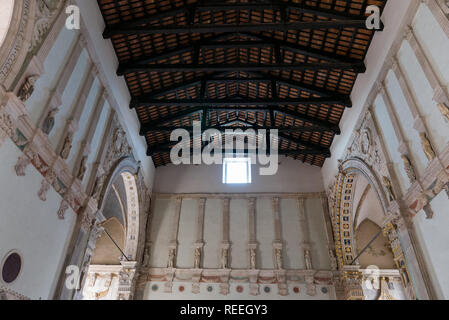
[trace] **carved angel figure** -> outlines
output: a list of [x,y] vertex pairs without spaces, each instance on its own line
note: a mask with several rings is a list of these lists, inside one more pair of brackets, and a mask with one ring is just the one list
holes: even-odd
[[86,156],[84,156],[81,161],[79,171],[78,170],[77,178],[82,181],[86,172],[87,168],[87,163],[88,157]]
[[426,133],[422,132],[420,134],[421,142],[423,149],[424,152],[429,161],[432,161],[435,157],[435,153],[427,136]]
[[282,269],[282,250],[280,248],[276,248],[275,251],[275,256],[276,268],[278,269]]
[[409,158],[404,154],[402,154],[401,157],[403,161],[405,170],[407,175],[412,183],[415,181],[416,181],[416,175],[413,167]]
[[194,257],[194,268],[196,269],[200,268],[200,263],[201,255],[200,248],[195,248]]
[[66,137],[64,141],[63,147],[60,153],[61,158],[65,160],[68,159],[72,146],[73,134],[69,133]]
[[222,269],[227,269],[228,261],[228,250],[227,248],[223,248],[222,250],[221,261],[221,265]]
[[396,199],[392,186],[391,182],[387,177],[383,176],[383,184],[386,190],[387,190],[389,201],[393,201],[396,200]]
[[438,107],[441,113],[446,119],[448,122],[449,120],[449,107],[444,103],[440,103],[439,102]]
[[174,248],[170,248],[169,250],[168,267],[169,268],[174,268],[175,254],[175,250]]
[[256,253],[255,249],[251,248],[250,251],[250,269],[256,269]]

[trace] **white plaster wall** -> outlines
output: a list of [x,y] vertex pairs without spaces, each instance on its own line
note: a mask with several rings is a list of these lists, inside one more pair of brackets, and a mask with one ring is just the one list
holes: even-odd
[[449,61],[447,53],[449,50],[449,40],[443,31],[428,7],[422,3],[413,22],[413,25],[416,29],[416,33],[419,40],[423,45],[426,53],[430,59],[435,70],[443,82],[443,86],[447,86],[449,83]]
[[[245,283],[230,283],[230,293],[226,295],[219,294],[219,284],[213,283],[200,283],[200,294],[192,294],[191,291],[192,284],[188,282],[174,282],[173,287],[173,293],[164,293],[164,283],[155,281],[147,283],[144,293],[144,300],[251,300],[255,301],[262,300],[335,300],[335,291],[333,286],[317,285],[317,293],[314,297],[306,295],[306,286],[302,283],[288,283],[288,290],[289,294],[285,296],[278,295],[278,290],[277,285],[269,284],[260,284],[260,295],[256,296],[249,295],[249,284]],[[243,293],[238,293],[236,289],[238,285],[243,287]],[[295,286],[300,289],[298,295],[292,291]],[[152,289],[153,285],[157,285],[157,292]],[[321,291],[322,288],[327,288],[327,294]],[[265,292],[265,287],[270,288],[270,293]],[[184,286],[184,291],[180,292],[178,288]],[[212,287],[211,293],[206,289]]]
[[330,270],[330,262],[329,257],[326,227],[325,223],[324,214],[322,207],[321,200],[317,198],[306,199],[305,204],[306,216],[307,224],[310,236],[311,252],[313,268],[316,270]]
[[33,94],[26,103],[26,107],[29,113],[34,125],[36,125],[40,118],[44,109],[46,106],[52,91],[57,85],[58,80],[71,53],[75,45],[76,45],[74,40],[77,33],[70,31],[64,27],[60,32],[55,42],[43,64],[44,72],[42,76],[37,80]]
[[58,144],[60,141],[68,120],[77,103],[83,84],[86,80],[88,75],[88,67],[90,63],[85,50],[83,50],[72,74],[68,82],[67,86],[62,95],[62,104],[59,111],[55,117],[55,124],[54,128],[50,134],[49,139],[54,149],[58,148]]
[[256,212],[255,216],[256,224],[256,237],[258,241],[258,245],[257,258],[256,264],[258,268],[269,269],[274,269],[273,250],[273,242],[275,238],[274,227],[274,221],[272,201],[271,199],[257,199],[255,206],[256,206]]
[[96,129],[91,142],[91,146],[89,154],[88,153],[87,168],[86,173],[83,179],[83,187],[85,191],[85,189],[89,180],[88,178],[94,173],[92,172],[95,161],[96,162],[99,152],[99,148],[103,138],[105,134],[107,121],[110,111],[111,111],[109,106],[106,102],[103,106],[99,106],[102,110],[100,115]]
[[248,250],[249,233],[248,230],[249,219],[248,212],[248,201],[244,199],[231,199],[229,208],[230,224],[230,239],[231,243],[230,264],[233,269],[245,269],[249,267]]
[[64,220],[58,219],[57,212],[62,198],[52,189],[49,191],[46,202],[42,202],[37,196],[37,192],[40,188],[42,177],[33,166],[28,166],[25,177],[17,177],[14,170],[14,166],[21,152],[9,139],[4,142],[0,150],[0,233],[0,260],[2,260],[9,251],[16,250],[21,254],[23,261],[23,266],[20,276],[16,281],[9,285],[0,282],[3,285],[33,299],[50,299],[55,286],[62,262],[76,219],[76,215],[71,209],[67,211]]
[[386,81],[386,86],[391,98],[394,111],[397,117],[401,132],[402,132],[404,139],[408,145],[410,151],[414,156],[414,164],[418,174],[422,173],[428,164],[428,160],[425,155],[421,145],[419,133],[414,127],[414,122],[415,120],[406,101],[397,79],[392,71],[390,71],[387,76]]
[[[433,90],[409,43],[404,41],[398,54],[399,60],[410,87],[412,90],[417,106],[429,132],[429,135],[434,143],[436,150],[441,152],[447,145],[449,141],[449,126],[442,116],[433,98],[434,94]],[[423,27],[417,26],[418,31]],[[440,70],[439,66],[436,70]]]
[[[150,267],[167,267],[168,249],[177,199],[156,196],[154,205],[152,218],[150,239],[152,243]],[[281,199],[280,204],[281,239],[284,245],[283,258],[284,269],[305,269],[303,251],[300,245],[302,238],[300,225],[298,199]],[[248,249],[249,231],[248,200],[232,198],[230,202],[230,219],[229,236],[231,244],[230,259],[230,266],[234,269],[247,269],[249,265]],[[275,240],[273,207],[271,198],[265,196],[256,198],[255,207],[256,240],[258,245],[256,269],[274,269],[273,250],[273,241]],[[305,199],[305,204],[307,227],[309,231],[313,265],[314,269],[321,270],[329,270],[330,266],[327,245],[327,236],[321,199],[317,198]],[[194,244],[197,239],[197,227],[198,199],[183,198],[181,208],[177,239],[178,243],[176,266],[180,268],[194,268]],[[220,261],[222,234],[222,199],[207,198],[205,206],[203,263],[201,267],[216,269],[221,267]]]
[[156,175],[154,185],[154,191],[161,193],[226,193],[265,192],[269,193],[278,192],[322,192],[324,189],[320,172],[320,168],[304,164],[299,161],[289,158],[281,157],[280,162],[279,169],[276,175],[270,176],[259,176],[258,165],[252,165],[252,183],[247,185],[227,185],[222,183],[222,165],[200,165],[196,166],[192,165],[182,165],[176,166],[172,164],[156,168]]
[[398,151],[399,146],[399,142],[396,136],[393,125],[387,111],[385,103],[380,95],[378,95],[375,101],[374,106],[374,111],[377,123],[379,124],[381,131],[379,134],[381,135],[386,147],[388,156],[391,160],[394,169],[397,175],[400,186],[403,193],[405,193],[411,185],[406,175],[404,168],[402,164],[402,160]]
[[217,268],[221,268],[220,261],[221,246],[221,242],[223,238],[222,223],[222,217],[223,205],[221,199],[207,199],[205,205],[204,228],[204,241],[205,243],[203,251],[204,252],[203,261],[203,267],[216,269]]
[[150,265],[154,267],[167,267],[168,257],[168,247],[171,234],[170,226],[172,222],[175,208],[175,203],[169,199],[156,199],[154,205],[151,223],[150,239],[152,243],[151,250]]
[[72,144],[72,149],[69,156],[67,160],[70,170],[76,174],[78,169],[79,168],[75,168],[76,162],[78,159],[78,153],[83,149],[82,143],[89,128],[88,128],[90,117],[92,116],[94,109],[96,101],[97,103],[99,92],[99,83],[97,79],[93,83],[92,87],[89,91],[87,99],[82,113],[78,125],[78,129],[75,133]]
[[449,258],[449,235],[447,231],[449,228],[449,200],[446,193],[443,190],[439,195],[432,200],[430,204],[435,214],[432,219],[426,219],[425,213],[421,212],[414,219],[416,229],[419,237],[420,243],[424,250],[426,263],[436,290],[439,299],[449,299],[449,276],[448,272]]
[[178,243],[177,258],[176,267],[183,268],[194,268],[194,242],[196,241],[197,229],[198,205],[198,199],[183,199],[181,207],[181,211],[178,232]]
[[304,259],[300,245],[301,237],[301,232],[299,220],[299,208],[297,199],[281,199],[280,204],[280,211],[281,233],[284,247],[283,248],[283,267],[286,269],[305,269]]

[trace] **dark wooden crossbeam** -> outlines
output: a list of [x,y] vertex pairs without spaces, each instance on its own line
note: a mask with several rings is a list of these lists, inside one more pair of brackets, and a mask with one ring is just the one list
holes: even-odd
[[[308,127],[311,131],[322,132],[332,132],[336,134],[340,134],[340,130],[339,126],[331,123],[289,110],[284,110],[276,107],[254,108],[226,107],[208,107],[208,111],[225,112],[260,112],[278,113],[285,116],[289,116],[296,120],[309,124]],[[162,118],[142,125],[140,131],[140,135],[144,135],[149,132],[151,132],[153,128],[162,126],[174,121],[190,117],[203,111],[203,107],[194,107],[184,111],[171,115]]]
[[135,67],[139,67],[168,58],[181,55],[187,52],[194,52],[195,50],[208,49],[215,49],[220,48],[224,49],[253,48],[275,48],[289,50],[296,53],[326,61],[351,65],[354,70],[361,73],[366,71],[366,67],[362,61],[351,59],[333,54],[328,53],[308,47],[299,45],[286,41],[282,41],[261,35],[243,34],[246,36],[258,37],[259,41],[233,41],[213,42],[220,37],[216,36],[210,39],[195,42],[190,45],[184,46],[153,54],[150,56],[144,57],[124,63],[121,63],[118,68],[117,73],[120,76],[131,70]]
[[330,132],[332,132],[338,135],[342,133],[341,132],[339,126],[328,122],[324,121],[305,115],[289,110],[282,110],[278,108],[277,108],[272,110],[274,111],[272,112],[281,114],[285,116],[289,116],[296,120],[302,121],[303,122],[312,124],[313,128],[315,128],[315,131],[321,132],[325,131]]
[[191,18],[192,14],[198,13],[206,11],[207,12],[245,10],[281,10],[282,22],[286,21],[285,9],[287,8],[291,10],[299,11],[301,13],[333,19],[345,22],[356,20],[364,20],[364,13],[361,15],[350,15],[343,12],[338,12],[334,10],[330,10],[310,5],[278,1],[274,1],[271,3],[267,3],[263,4],[259,3],[220,3],[204,4],[198,3],[193,6],[184,6],[161,12],[156,14],[141,18],[123,22],[113,25],[107,27],[102,35],[106,38],[109,38],[113,35],[137,26],[142,26],[150,23],[159,21],[167,17],[173,17],[179,14],[185,14],[189,16],[190,23],[193,22]]
[[141,98],[137,97],[132,99],[131,104],[133,107],[144,106],[152,106],[156,107],[161,106],[184,107],[185,106],[192,107],[196,107],[200,106],[204,107],[217,106],[233,106],[237,105],[242,106],[260,106],[283,105],[309,105],[332,104],[338,104],[342,101],[337,98],[335,99],[326,97],[324,98],[261,98],[254,99],[245,97],[232,97],[224,99],[210,99],[206,98],[202,99],[161,99]]
[[[214,126],[208,126],[200,128],[203,131],[213,129],[220,131],[241,129],[242,130],[251,129],[256,130],[266,130],[268,131],[273,130],[277,130],[280,132],[312,132],[316,131],[316,128],[310,126],[308,127],[303,127],[281,126],[253,126],[249,127],[241,126],[235,126],[218,125]],[[149,127],[146,131],[146,133],[153,132],[171,132],[177,129],[182,129],[190,132],[194,132],[192,126],[160,126],[158,127]],[[238,120],[235,121],[238,122]]]
[[[289,155],[293,156],[306,155],[321,155],[320,151],[305,149],[283,149],[285,150],[280,149],[279,151],[278,149],[278,155],[283,156],[287,156]],[[147,156],[151,157],[159,153],[170,153],[172,148],[168,147],[152,147],[150,146],[147,150]],[[240,151],[234,150],[231,152],[223,149],[222,152],[223,155],[235,154],[235,153],[248,155],[248,150]],[[193,150],[191,147],[190,152],[191,156],[193,154]]]
[[354,72],[363,73],[364,69],[363,63],[318,63],[272,64],[268,64],[262,63],[258,64],[254,63],[246,64],[196,64],[152,64],[148,65],[142,64],[130,64],[121,68],[117,73],[120,75],[125,73],[144,72],[226,72],[224,71],[236,72],[240,71],[243,72],[291,71],[299,71],[312,70],[316,71],[321,70],[353,70]]
[[278,133],[279,139],[280,138],[290,142],[294,143],[303,147],[309,150],[317,151],[317,152],[325,157],[330,157],[331,155],[330,149],[325,147],[319,146],[315,144],[308,142],[306,142],[284,134],[282,133]]
[[336,29],[345,28],[366,28],[366,19],[357,19],[355,20],[343,20],[321,21],[300,22],[288,23],[274,23],[252,24],[240,24],[236,25],[216,24],[177,25],[150,26],[136,27],[125,27],[118,25],[106,29],[103,34],[104,38],[109,38],[115,35],[157,34],[199,33],[246,32],[263,32],[272,31],[287,32],[293,30],[301,31],[302,30],[327,29],[336,28]]

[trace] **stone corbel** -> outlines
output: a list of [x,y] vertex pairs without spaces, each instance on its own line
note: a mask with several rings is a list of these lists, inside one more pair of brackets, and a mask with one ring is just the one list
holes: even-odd
[[287,282],[286,271],[284,270],[275,270],[275,275],[278,286],[278,294],[282,296],[287,296],[288,294],[288,289]]
[[260,294],[260,287],[258,283],[258,281],[260,270],[249,270],[248,273],[249,281],[250,295],[256,296]]
[[119,279],[118,300],[128,300],[132,299],[133,292],[134,292],[133,288],[135,283],[136,277],[136,269],[137,261],[121,261],[122,269],[119,274]]
[[316,287],[314,273],[316,272],[307,272],[306,276],[305,274],[306,290],[306,294],[310,296],[315,296],[316,294]]
[[165,277],[166,281],[164,284],[164,292],[167,293],[172,293],[173,281],[175,274],[175,270],[173,269],[166,269],[165,272]]
[[194,294],[199,294],[200,292],[200,283],[202,272],[202,270],[194,270],[192,274],[192,288],[191,292]]
[[220,273],[220,280],[221,282],[219,288],[220,286],[220,294],[224,295],[228,295],[230,290],[229,280],[231,271],[229,270],[221,270]]
[[97,213],[98,209],[97,208],[97,204],[95,200],[91,198],[90,197],[87,203],[87,204],[84,208],[83,212],[80,214],[84,215],[82,216],[81,229],[86,233],[90,230],[95,220]]
[[27,167],[34,161],[36,165],[37,166],[38,166],[40,162],[38,154],[36,148],[32,142],[26,144],[23,150],[23,154],[19,156],[18,160],[15,166],[15,171],[18,177],[19,176],[25,176],[26,174],[25,172]]
[[47,199],[47,194],[50,189],[51,186],[56,182],[57,176],[56,172],[51,168],[49,168],[44,178],[41,183],[41,187],[37,194],[40,200],[45,202]]

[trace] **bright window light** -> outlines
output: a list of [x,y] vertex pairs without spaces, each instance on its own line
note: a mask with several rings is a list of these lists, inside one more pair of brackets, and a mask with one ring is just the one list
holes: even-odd
[[250,164],[251,158],[225,158],[223,161],[223,184],[246,184],[251,183],[251,173]]

